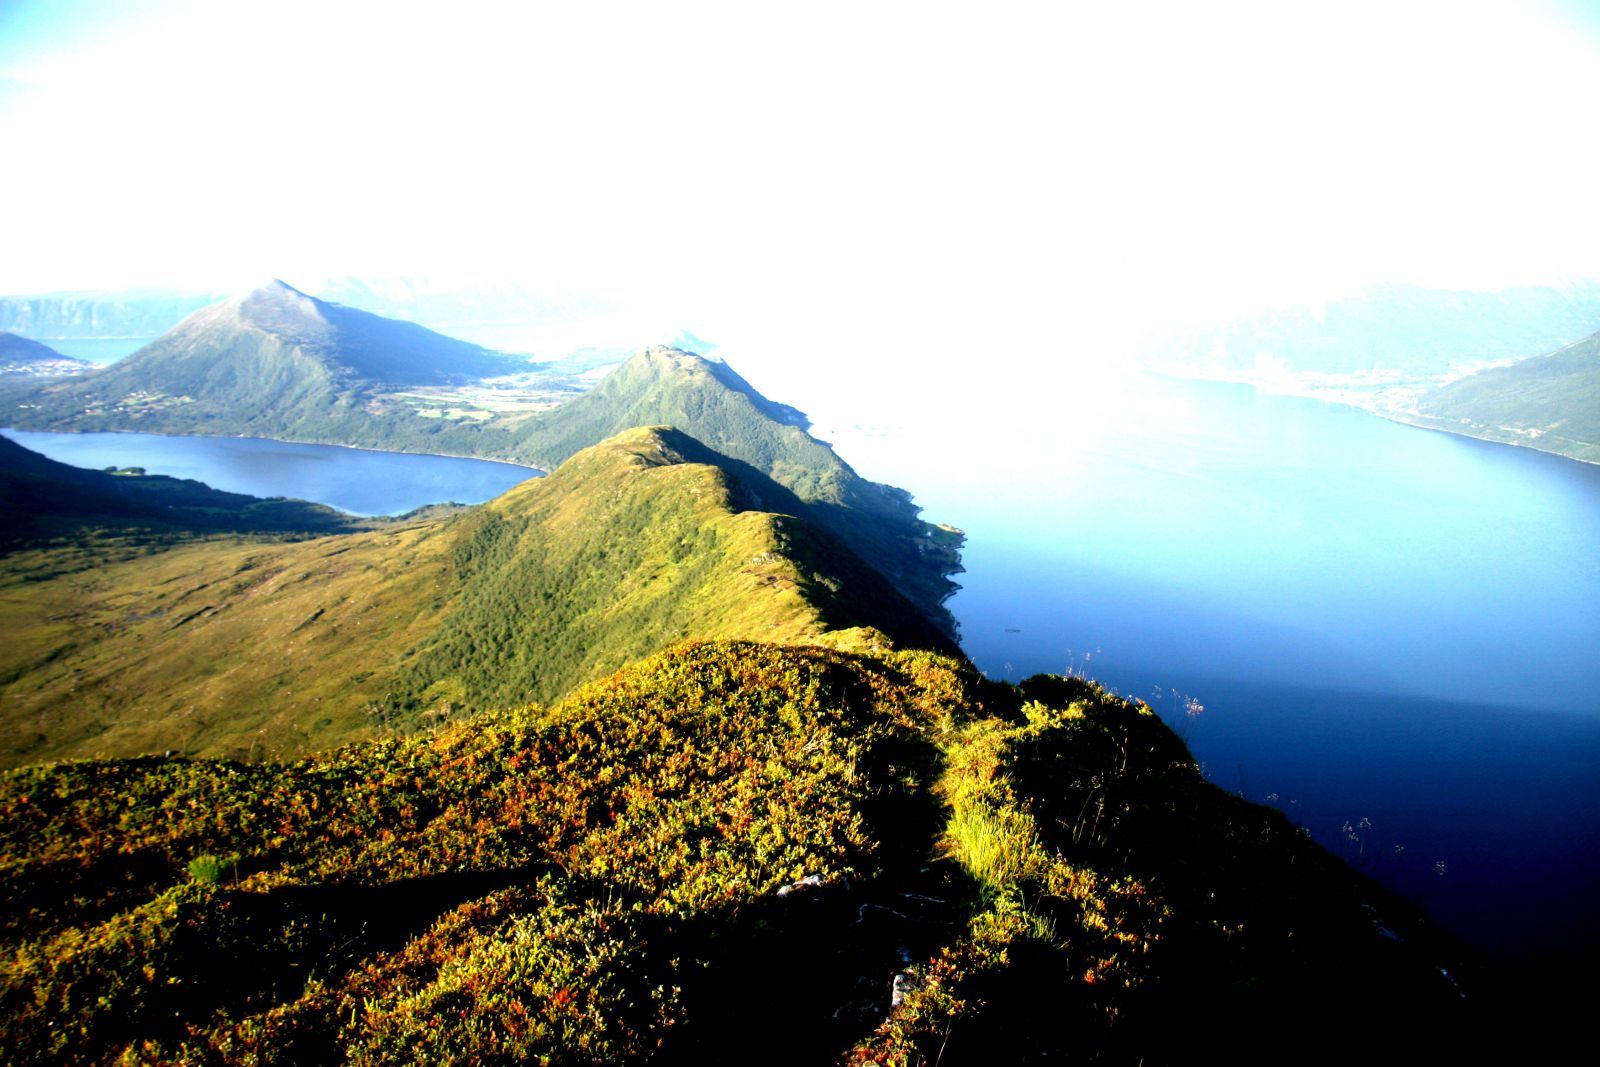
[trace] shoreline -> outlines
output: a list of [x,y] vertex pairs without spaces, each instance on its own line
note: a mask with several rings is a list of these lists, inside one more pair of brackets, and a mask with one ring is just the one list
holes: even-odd
[[537,476],[546,477],[550,473],[542,468],[518,462],[473,455],[415,451],[355,445],[337,442],[274,438],[240,434],[232,435],[189,433],[162,433],[143,430],[107,429],[85,430],[39,430],[7,426],[0,428],[0,432],[19,433],[42,433],[83,436],[93,433],[118,434],[140,434],[154,437],[177,438],[200,438],[216,440],[244,440],[283,444],[312,445],[368,452],[465,460],[516,467],[536,472]]
[[[1171,368],[1162,368],[1154,372],[1168,378],[1183,381],[1245,386],[1269,395],[1302,398],[1360,411],[1398,425],[1444,433],[1460,438],[1532,451],[1591,466],[1600,466],[1600,458],[1591,459],[1539,445],[1528,440],[1511,440],[1481,433],[1428,416],[1409,408],[1384,405],[1377,395],[1352,397],[1350,387],[1321,389],[1315,386],[1264,382],[1245,375],[1183,373]],[[1387,388],[1411,393],[1417,390],[1417,386],[1397,382]]]
[[1543,447],[1529,441],[1507,440],[1459,429],[1444,422],[1419,413],[1399,411],[1388,412],[1375,410],[1370,413],[1391,422],[1415,428],[1448,434],[1465,439],[1532,451],[1591,466],[1600,466],[1600,459],[1589,459],[1565,452]]

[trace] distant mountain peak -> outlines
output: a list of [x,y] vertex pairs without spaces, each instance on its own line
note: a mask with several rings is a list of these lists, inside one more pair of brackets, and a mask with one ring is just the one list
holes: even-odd
[[274,281],[250,291],[240,298],[243,300],[304,302],[315,306],[322,302],[280,281]]
[[329,306],[275,278],[269,282],[229,302],[243,321],[273,332],[302,332],[305,327],[313,326],[319,334],[328,328],[328,320],[323,311]]
[[270,277],[253,284],[236,290],[226,302],[236,304],[254,300],[280,301],[287,300],[306,300],[315,303],[322,303],[313,297],[276,277]]
[[648,363],[666,363],[675,367],[687,368],[709,363],[721,363],[721,360],[706,356],[670,345],[654,345],[646,348],[639,354],[639,358]]

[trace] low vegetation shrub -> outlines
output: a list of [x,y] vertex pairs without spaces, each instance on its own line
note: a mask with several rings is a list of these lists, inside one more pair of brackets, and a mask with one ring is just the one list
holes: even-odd
[[1150,710],[1073,679],[996,685],[955,660],[923,652],[858,653],[734,642],[687,642],[581,689],[554,708],[522,707],[281,765],[164,758],[56,764],[13,771],[0,780],[0,888],[7,902],[0,975],[0,1021],[17,1062],[404,1063],[605,1063],[658,1060],[943,1064],[1172,1054],[1170,1021],[1284,1008],[1283,990],[1320,992],[1372,966],[1381,991],[1421,1018],[1451,1005],[1422,939],[1398,945],[1371,930],[1368,888],[1271,813],[1213,791]]

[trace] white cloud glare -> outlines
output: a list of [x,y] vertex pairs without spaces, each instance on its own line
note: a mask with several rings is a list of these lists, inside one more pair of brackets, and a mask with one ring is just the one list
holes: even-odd
[[7,215],[0,292],[159,284],[215,287],[257,278],[412,273],[606,294],[724,343],[728,350],[766,351],[798,381],[808,363],[833,358],[902,378],[909,359],[937,374],[978,350],[1021,351],[1080,369],[1111,361],[1126,336],[1222,305],[1334,294],[1379,279],[1477,287],[1596,275],[1600,229],[1591,186],[1600,156],[1591,121],[1600,83],[1596,26],[1551,7],[1442,3],[1038,5],[297,3],[38,4],[24,0],[0,24],[0,144]]

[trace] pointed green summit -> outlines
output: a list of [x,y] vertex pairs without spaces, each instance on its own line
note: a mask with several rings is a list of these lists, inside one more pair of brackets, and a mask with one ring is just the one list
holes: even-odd
[[534,420],[522,431],[517,454],[539,466],[557,465],[579,449],[632,425],[670,425],[738,464],[738,474],[757,507],[803,516],[836,536],[875,567],[947,632],[954,633],[954,621],[942,604],[956,588],[948,576],[959,571],[959,534],[922,521],[907,491],[863,479],[827,445],[808,435],[806,417],[794,408],[766,399],[726,364],[675,349],[657,347],[646,350],[603,379],[593,390]]

